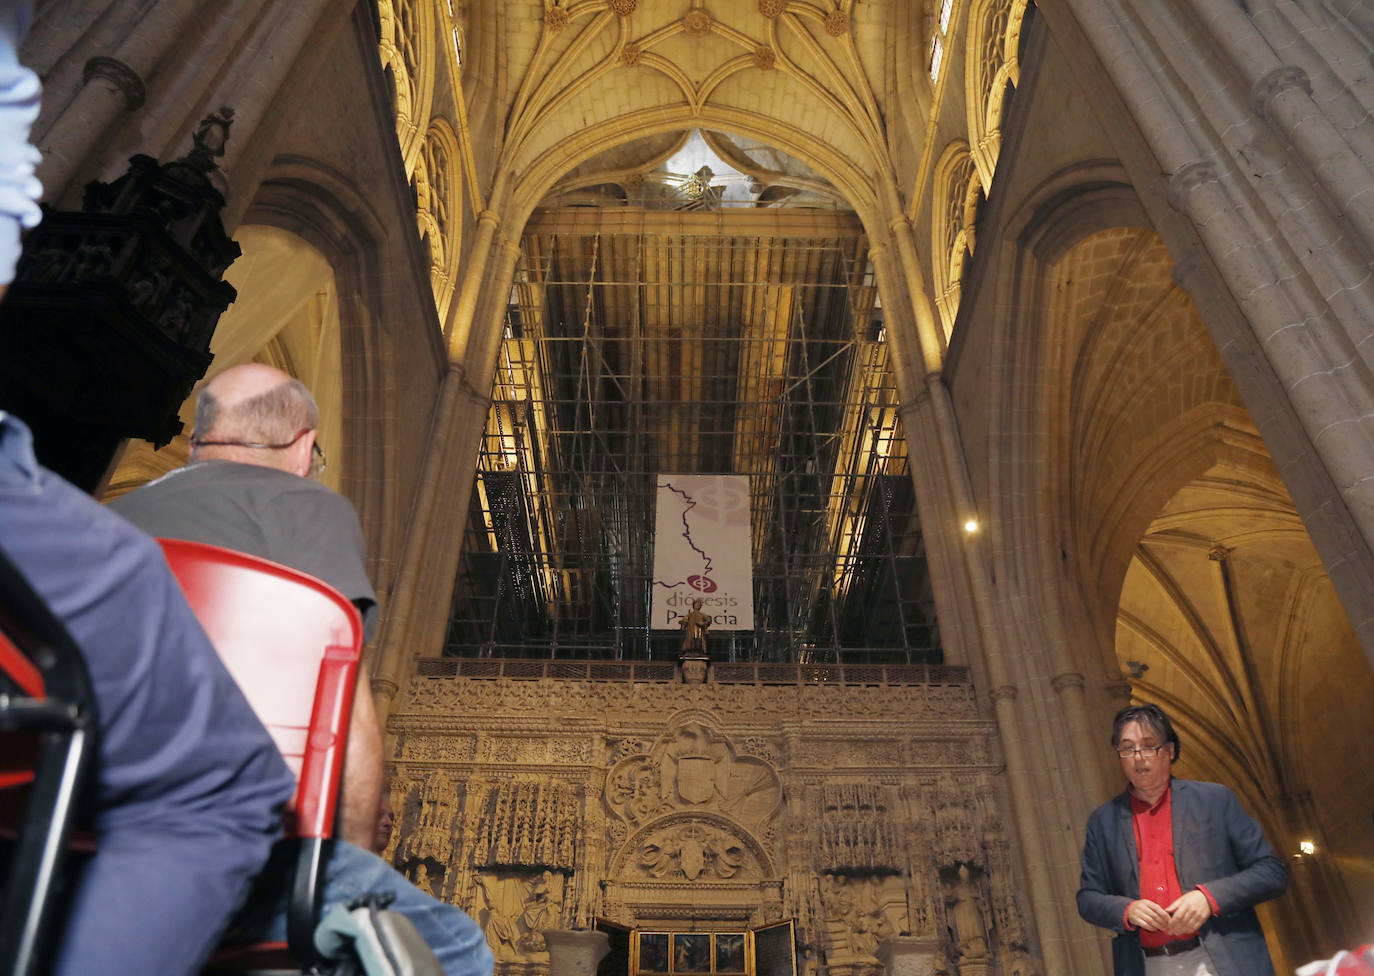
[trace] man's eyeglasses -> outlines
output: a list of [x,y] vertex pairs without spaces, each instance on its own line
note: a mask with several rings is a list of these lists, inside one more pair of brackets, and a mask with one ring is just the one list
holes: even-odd
[[1140,747],[1123,747],[1116,750],[1119,757],[1123,759],[1129,759],[1136,756],[1148,759],[1156,756],[1164,747],[1160,746],[1142,746]]
[[[277,444],[256,442],[208,440],[192,436],[189,441],[194,447],[217,446],[238,447],[254,449],[281,450],[291,447],[314,428],[307,428],[300,431],[287,442]],[[327,465],[327,459],[317,439],[312,445],[312,456],[311,475],[317,476],[323,473]]]

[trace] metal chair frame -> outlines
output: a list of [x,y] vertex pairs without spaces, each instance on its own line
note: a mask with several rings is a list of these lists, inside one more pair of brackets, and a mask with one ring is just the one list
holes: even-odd
[[85,660],[68,632],[5,554],[0,549],[0,734],[31,733],[38,735],[37,755],[31,770],[11,770],[0,779],[0,787],[26,787],[28,796],[18,823],[15,845],[0,907],[0,973],[27,976],[41,971],[54,929],[72,826],[82,809],[93,780],[98,740],[98,720]]

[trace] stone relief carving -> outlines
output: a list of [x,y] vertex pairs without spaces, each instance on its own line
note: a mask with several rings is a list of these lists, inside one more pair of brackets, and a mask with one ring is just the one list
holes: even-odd
[[723,813],[751,827],[777,811],[782,797],[781,783],[775,770],[761,759],[737,755],[730,741],[702,721],[688,721],[661,737],[649,753],[627,757],[615,765],[608,775],[605,795],[606,807],[615,815],[633,824],[641,824],[660,814],[689,809]]
[[901,743],[896,741],[873,741],[860,743],[819,741],[807,743],[799,747],[793,761],[800,765],[814,765],[830,767],[892,765],[901,761]]
[[449,734],[445,735],[416,733],[412,733],[405,736],[401,744],[401,760],[453,761],[467,761],[473,758],[476,740],[474,735]]
[[820,826],[817,850],[818,865],[824,873],[897,873],[901,870],[902,858],[896,827],[889,817],[886,789],[869,783],[826,784],[822,789]]
[[972,687],[963,685],[862,687],[817,685],[785,689],[747,685],[699,685],[597,682],[547,678],[532,681],[504,679],[485,681],[416,677],[411,680],[405,705],[398,716],[513,713],[603,714],[607,711],[641,712],[652,715],[670,714],[685,708],[705,709],[716,715],[756,719],[763,715],[805,719],[813,715],[844,712],[903,714],[911,720],[978,720]]
[[583,739],[551,738],[533,738],[527,735],[489,736],[484,739],[480,758],[484,761],[502,763],[523,763],[556,764],[587,763],[592,761],[592,750],[590,741]]
[[647,836],[638,844],[635,854],[635,863],[638,870],[654,878],[685,878],[688,882],[703,879],[729,880],[749,875],[758,866],[751,863],[744,846],[738,839],[719,827],[695,821],[671,826]]
[[880,942],[898,933],[898,920],[893,918],[894,901],[900,900],[901,883],[899,879],[864,878],[824,875],[821,882],[821,897],[827,921],[827,958],[831,961],[854,957],[874,959]]
[[474,863],[487,867],[540,866],[571,870],[575,867],[576,842],[581,830],[581,800],[575,787],[563,782],[523,780],[499,783],[492,789],[484,804],[474,849]]
[[754,756],[775,767],[779,765],[778,753],[772,742],[761,736],[750,736],[744,740],[744,753]]
[[992,763],[988,742],[981,738],[964,740],[918,741],[910,743],[910,754],[913,762],[924,765],[965,767],[976,765],[988,765]]
[[[401,826],[392,862],[438,896],[471,906],[498,958],[498,974],[533,973],[548,965],[538,934],[554,916],[564,928],[598,915],[632,925],[663,924],[662,920],[739,918],[741,925],[793,917],[811,950],[802,967],[843,976],[880,973],[875,951],[883,938],[905,932],[937,939],[947,948],[950,972],[1030,973],[1026,926],[1015,905],[1015,855],[1003,825],[989,723],[977,717],[968,686],[830,687],[625,683],[548,679],[528,681],[421,678],[390,722],[398,736],[391,789]],[[858,707],[870,714],[880,698],[902,720],[849,735],[824,719]],[[569,735],[566,715],[594,721]]]
[[643,753],[647,753],[650,747],[650,743],[643,739],[635,737],[627,737],[614,740],[608,740],[607,747],[608,765],[612,765],[620,760]]
[[676,884],[714,882],[750,882],[772,877],[771,859],[757,837],[738,823],[718,814],[682,812],[660,818],[630,835],[618,848],[610,863],[609,878],[633,884],[651,880]]
[[528,961],[548,952],[543,933],[547,930],[565,927],[565,900],[567,880],[563,874],[549,870],[529,873],[479,872],[473,876],[475,918],[483,929],[497,962]]

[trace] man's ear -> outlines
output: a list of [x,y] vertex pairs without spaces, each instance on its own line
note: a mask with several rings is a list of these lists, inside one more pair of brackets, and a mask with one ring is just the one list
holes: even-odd
[[292,472],[302,477],[309,477],[311,472],[313,455],[313,449],[317,436],[317,430],[310,430],[301,437],[295,446],[292,459],[293,463]]

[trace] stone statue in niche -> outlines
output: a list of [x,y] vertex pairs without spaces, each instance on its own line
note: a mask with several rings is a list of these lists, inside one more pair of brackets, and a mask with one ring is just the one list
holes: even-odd
[[954,941],[961,959],[982,959],[988,955],[987,932],[981,893],[966,864],[961,864],[956,877],[946,892],[945,901],[950,907],[950,920],[954,934]]
[[412,862],[407,866],[404,872],[420,890],[436,898],[441,898],[445,871],[442,865],[438,864],[431,859],[424,859]]

